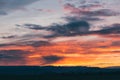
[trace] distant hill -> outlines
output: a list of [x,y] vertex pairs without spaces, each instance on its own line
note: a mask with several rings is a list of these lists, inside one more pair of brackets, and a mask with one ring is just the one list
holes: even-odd
[[107,69],[120,69],[120,66],[110,66],[112,67],[107,67]]
[[120,68],[105,68],[91,67],[80,66],[76,67],[58,67],[48,66],[44,67],[36,66],[0,66],[0,75],[3,74],[9,74],[7,75],[11,74],[24,75],[33,75],[48,74],[79,74],[77,73],[82,74],[86,74],[101,73],[120,73]]

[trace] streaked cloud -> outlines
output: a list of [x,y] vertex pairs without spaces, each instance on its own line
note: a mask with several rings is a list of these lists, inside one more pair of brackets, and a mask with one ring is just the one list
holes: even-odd
[[30,54],[29,51],[15,50],[0,50],[0,61],[1,65],[12,65],[10,64],[16,65],[14,64],[18,65],[22,64],[20,65],[25,65],[26,64],[25,57],[27,54]]

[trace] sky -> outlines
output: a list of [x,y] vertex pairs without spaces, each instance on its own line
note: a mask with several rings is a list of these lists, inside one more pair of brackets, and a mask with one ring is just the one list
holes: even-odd
[[101,67],[120,66],[120,21],[120,13],[119,9],[120,5],[119,6],[120,2],[119,0],[0,0],[0,66],[49,66],[47,65],[55,66],[84,66]]

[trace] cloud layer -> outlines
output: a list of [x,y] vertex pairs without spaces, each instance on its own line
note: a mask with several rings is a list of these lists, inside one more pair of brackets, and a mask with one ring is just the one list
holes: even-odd
[[[49,16],[44,16],[39,17],[39,16],[34,14],[33,16],[38,18],[36,18],[30,17],[27,19],[23,20],[23,22],[17,23],[17,18],[14,24],[18,24],[15,27],[15,31],[17,34],[11,31],[12,34],[4,34],[6,35],[1,34],[0,39],[1,42],[0,47],[0,65],[6,65],[8,66],[13,65],[17,65],[17,66],[21,65],[44,66],[48,65],[61,66],[97,66],[101,67],[112,66],[120,66],[119,56],[120,50],[120,37],[120,23],[118,22],[113,22],[119,20],[115,17],[119,15],[119,12],[117,12],[113,9],[109,8],[105,8],[105,3],[104,5],[97,1],[93,1],[93,3],[87,2],[87,0],[80,1],[79,3],[74,0],[60,0],[59,2],[61,6],[61,10],[59,11],[64,11],[56,16],[64,13],[64,16],[60,17],[61,18],[63,22],[58,22],[54,20],[55,23],[44,26],[39,21],[43,19],[43,23],[48,24],[46,23],[52,21],[52,18],[49,18],[50,14]],[[0,15],[4,15],[8,14],[13,11],[26,8],[24,7],[38,0],[19,0],[21,1],[15,0],[1,0],[0,3]],[[51,11],[48,9],[44,9],[37,7],[37,10],[49,13]],[[28,19],[31,21],[35,19],[36,23],[32,22],[27,22]],[[47,17],[49,21],[44,21],[43,17]],[[104,64],[103,66],[104,61],[105,61],[112,64]],[[107,24],[105,25],[101,25],[103,23]],[[99,26],[95,24],[99,24],[102,26]],[[24,31],[24,34],[20,33]],[[32,13],[36,13],[38,12],[34,12]]]

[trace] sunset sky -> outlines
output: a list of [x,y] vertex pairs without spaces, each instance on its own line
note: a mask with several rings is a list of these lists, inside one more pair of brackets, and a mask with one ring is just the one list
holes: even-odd
[[101,67],[120,66],[120,9],[119,11],[120,5],[120,0],[0,0],[0,66],[46,66],[50,65],[55,66],[88,66]]

